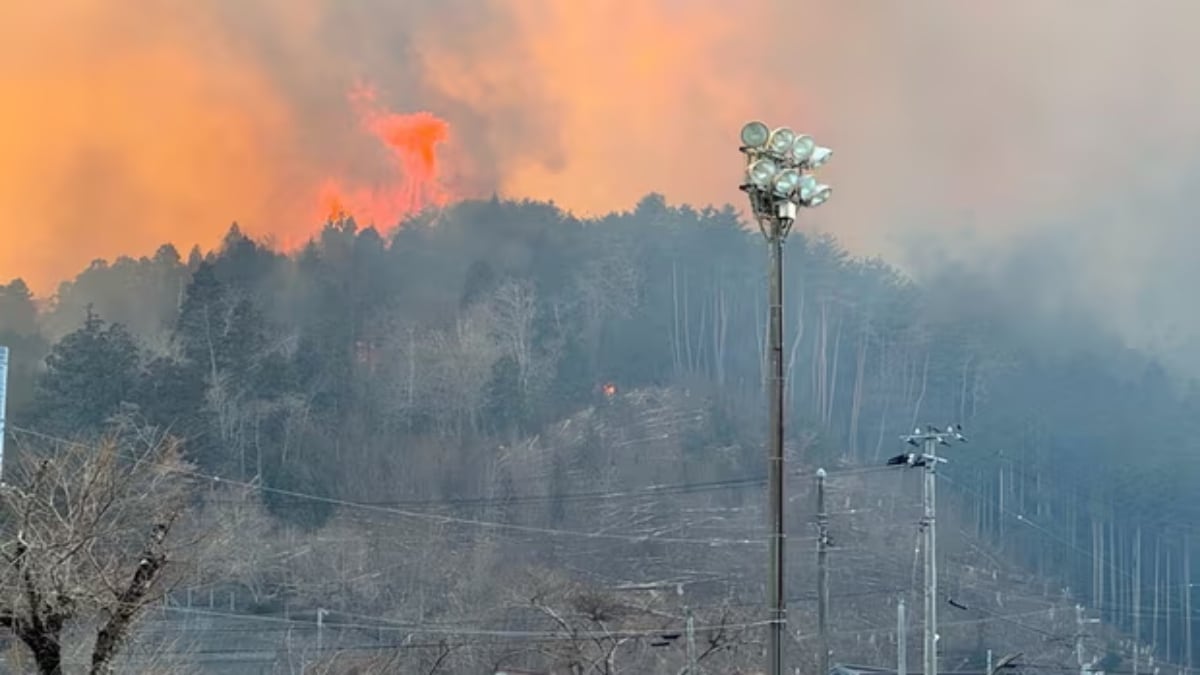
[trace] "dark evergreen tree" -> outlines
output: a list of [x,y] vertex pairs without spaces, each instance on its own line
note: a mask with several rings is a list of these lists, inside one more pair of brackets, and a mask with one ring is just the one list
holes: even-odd
[[168,357],[158,357],[147,363],[138,381],[135,396],[144,423],[154,426],[184,440],[187,453],[193,457],[201,456],[211,441],[206,436],[209,419],[206,408],[206,383],[198,370]]
[[38,382],[33,418],[44,432],[70,436],[92,435],[101,432],[108,421],[120,411],[123,403],[135,401],[139,375],[139,350],[134,340],[120,324],[107,324],[89,308],[83,326],[65,337],[54,346],[46,360],[46,370]]
[[226,328],[227,317],[232,308],[224,285],[218,280],[214,266],[205,261],[196,269],[186,290],[179,317],[173,336],[185,360],[203,371],[210,379],[228,365],[221,347]]
[[16,279],[5,285],[0,285],[0,334],[11,335],[32,335],[38,333],[37,310],[30,290],[23,280]]
[[32,294],[26,284],[19,278],[6,285],[0,285],[0,344],[10,349],[8,403],[10,411],[18,418],[31,402],[39,367],[48,350],[48,346],[42,335],[38,324],[37,311]]

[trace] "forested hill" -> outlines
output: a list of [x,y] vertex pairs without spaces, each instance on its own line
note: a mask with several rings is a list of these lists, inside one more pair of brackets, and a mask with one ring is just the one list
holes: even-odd
[[[19,427],[66,438],[96,435],[118,418],[161,427],[186,438],[190,456],[207,471],[282,489],[346,499],[471,499],[484,492],[489,453],[605,400],[608,394],[667,387],[704,401],[709,423],[685,440],[687,462],[713,475],[745,476],[762,470],[762,349],[765,320],[765,250],[760,234],[747,230],[732,208],[699,211],[650,196],[630,212],[581,221],[544,202],[469,201],[413,221],[387,236],[348,222],[331,223],[304,249],[288,256],[231,229],[219,251],[182,257],[168,245],[149,258],[97,262],[61,287],[52,305],[39,314],[20,280],[0,288],[0,342],[12,347],[12,421]],[[1145,356],[1130,352],[1086,317],[1040,314],[1021,298],[961,271],[948,271],[931,289],[912,284],[884,262],[853,259],[832,240],[796,232],[786,250],[786,362],[789,380],[789,441],[805,464],[878,465],[897,450],[897,435],[920,423],[962,422],[971,437],[946,469],[947,489],[966,496],[975,530],[1022,564],[1057,581],[1116,621],[1126,621],[1138,590],[1143,603],[1159,588],[1179,588],[1188,533],[1198,516],[1200,397]],[[277,517],[311,526],[329,512],[267,498]],[[1143,625],[1164,628],[1182,618],[1179,592],[1172,592]],[[1146,553],[1135,578],[1134,546]]]

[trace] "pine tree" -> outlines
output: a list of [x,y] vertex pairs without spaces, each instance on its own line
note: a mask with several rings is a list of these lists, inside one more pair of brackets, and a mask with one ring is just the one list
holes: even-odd
[[119,324],[107,325],[89,306],[83,326],[55,344],[46,360],[46,370],[37,384],[35,420],[44,431],[65,435],[88,435],[100,432],[111,417],[120,411],[122,403],[134,401],[139,374],[139,349],[133,337]]

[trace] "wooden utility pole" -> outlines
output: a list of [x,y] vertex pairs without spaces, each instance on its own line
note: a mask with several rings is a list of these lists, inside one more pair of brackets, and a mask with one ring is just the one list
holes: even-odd
[[686,643],[687,661],[688,665],[687,670],[687,675],[698,675],[699,671],[698,667],[695,640],[695,634],[694,617],[692,609],[689,607],[686,611]]
[[320,662],[323,657],[323,651],[324,650],[323,639],[324,617],[329,611],[323,608],[317,608],[316,613],[316,654],[315,661]]
[[1134,675],[1139,675],[1139,655],[1141,647],[1141,590],[1142,578],[1141,555],[1141,528],[1139,524],[1135,530],[1134,540],[1133,561],[1134,570],[1132,588],[1133,640],[1134,644],[1132,669]]
[[828,537],[828,515],[826,511],[825,489],[826,471],[822,468],[817,470],[817,515],[818,537],[817,570],[818,594],[818,618],[820,675],[828,675],[830,667],[830,652],[828,626],[829,598],[827,559]]
[[1076,656],[1080,675],[1090,675],[1092,672],[1092,666],[1085,657],[1084,648],[1085,624],[1092,623],[1099,623],[1100,619],[1085,619],[1083,605],[1076,604],[1076,616],[1077,630],[1075,644]]
[[1192,639],[1193,641],[1191,600],[1192,595],[1190,577],[1191,572],[1190,565],[1190,535],[1185,533],[1183,539],[1183,576],[1184,600],[1185,662],[1189,675],[1193,672],[1193,660]]
[[1170,548],[1166,549],[1164,592],[1165,603],[1164,610],[1168,616],[1164,623],[1165,639],[1165,652],[1167,661],[1173,661],[1176,655],[1173,650],[1172,629],[1173,621],[1171,615],[1171,607],[1172,603],[1171,594],[1172,583],[1171,552]]
[[1160,617],[1160,599],[1161,587],[1160,583],[1161,557],[1161,536],[1155,535],[1154,578],[1153,619],[1151,622],[1152,626],[1152,633],[1151,646],[1156,652],[1159,645],[1158,636]]
[[1075,644],[1076,657],[1080,675],[1089,675],[1090,670],[1087,666],[1084,651],[1084,609],[1082,605],[1076,604],[1076,616],[1077,630]]

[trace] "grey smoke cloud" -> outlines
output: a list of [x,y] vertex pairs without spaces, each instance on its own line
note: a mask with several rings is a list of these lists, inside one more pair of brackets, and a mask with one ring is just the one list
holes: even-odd
[[[377,143],[358,128],[344,94],[359,79],[375,83],[385,103],[399,111],[431,110],[452,123],[445,170],[460,194],[548,198],[580,214],[627,208],[648,191],[661,191],[672,201],[739,204],[737,126],[750,117],[795,125],[836,149],[825,173],[835,197],[800,226],[834,232],[856,253],[884,256],[919,277],[933,274],[932,249],[984,271],[1032,240],[1060,265],[1038,265],[1028,285],[1061,302],[1093,309],[1131,341],[1167,351],[1200,369],[1200,322],[1188,310],[1197,242],[1188,209],[1200,131],[1200,90],[1191,71],[1200,54],[1192,29],[1200,23],[1200,4],[1188,1],[1028,0],[994,3],[917,0],[818,2],[814,0],[649,0],[632,4],[582,0],[302,0],[149,1],[133,11],[99,0],[63,0],[53,6],[13,7],[0,48],[0,74],[29,82],[28,95],[1,112],[0,205],[12,215],[0,228],[14,246],[0,253],[0,276],[29,276],[43,295],[94,257],[149,253],[164,240],[213,246],[233,219],[255,234],[302,234],[316,228],[304,206],[312,185],[328,173],[367,181],[385,178],[387,166]],[[89,100],[105,100],[88,123],[51,124]],[[88,175],[119,177],[107,190],[84,189]],[[169,53],[157,80],[133,76]],[[209,140],[179,142],[187,128]],[[62,194],[77,195],[68,209]]]

